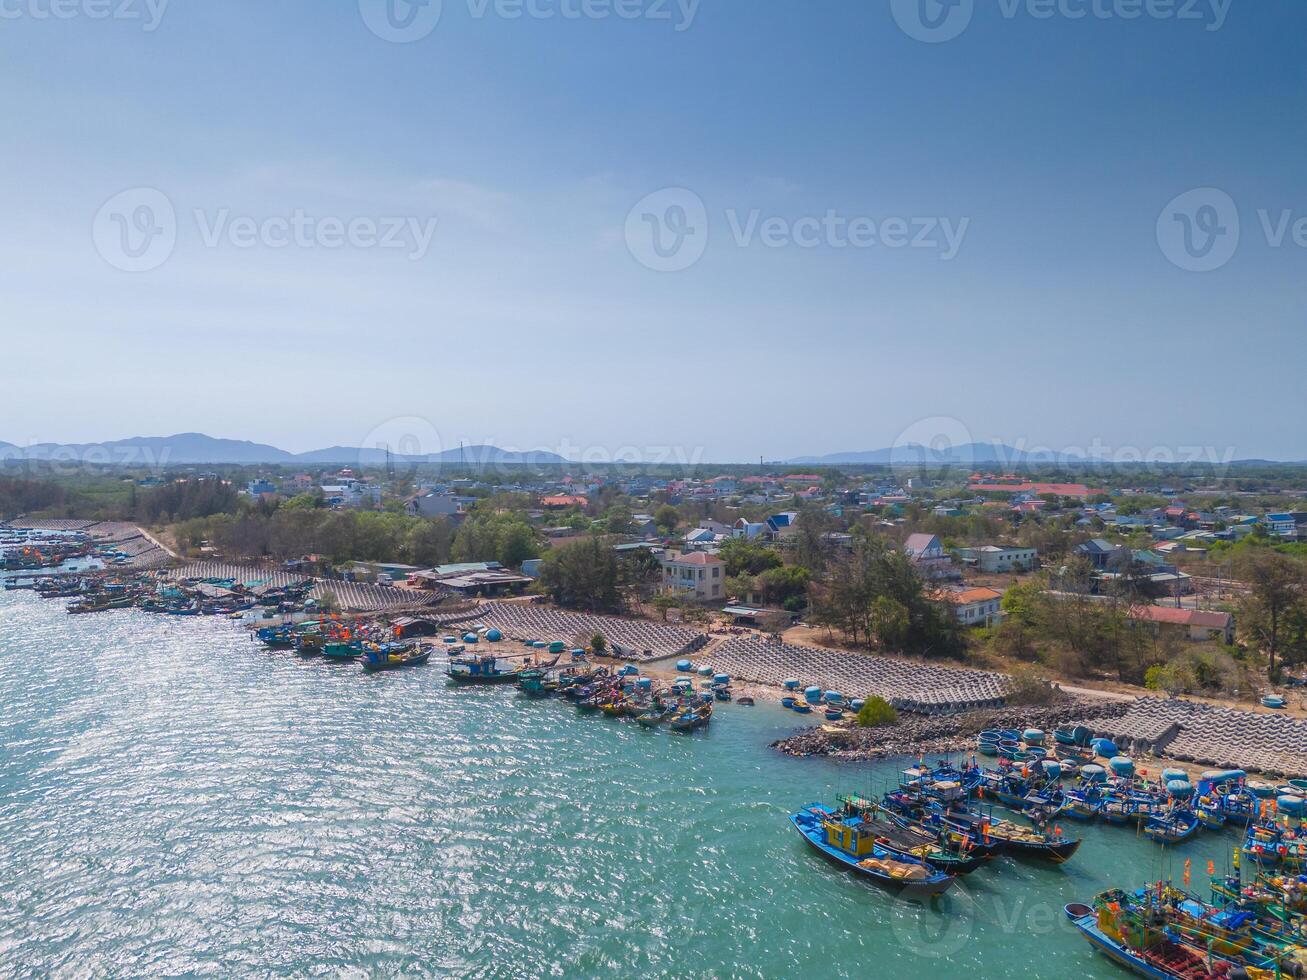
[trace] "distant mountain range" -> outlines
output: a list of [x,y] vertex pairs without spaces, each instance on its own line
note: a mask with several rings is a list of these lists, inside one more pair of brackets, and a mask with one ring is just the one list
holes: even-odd
[[[0,458],[22,458],[156,466],[210,464],[245,465],[276,464],[289,466],[334,464],[383,465],[387,459],[385,447],[355,447],[337,446],[296,454],[268,445],[247,441],[215,438],[201,433],[183,433],[164,437],[136,437],[99,443],[67,444],[46,443],[20,447],[0,441]],[[446,450],[428,455],[391,454],[390,460],[405,463],[456,464],[461,462],[473,467],[488,465],[557,465],[569,462],[553,452],[504,450],[494,446],[478,445]]]
[[[256,465],[311,466],[346,465],[381,466],[388,461],[384,446],[362,447],[334,446],[296,454],[273,446],[248,441],[216,438],[196,432],[160,437],[140,437],[96,443],[68,444],[44,443],[21,447],[0,440],[0,463],[7,459],[35,459],[151,467],[175,465]],[[887,465],[910,466],[932,465],[995,469],[1054,464],[1091,464],[1104,461],[1074,453],[1057,453],[1049,450],[1027,451],[996,442],[959,444],[937,450],[915,443],[875,450],[802,456],[770,462],[771,466],[807,466],[822,467]],[[489,466],[560,466],[572,461],[546,450],[518,451],[477,444],[426,455],[392,453],[389,458],[396,463],[478,467]],[[1244,459],[1231,461],[1229,465],[1278,465],[1274,460]]]
[[[995,469],[1037,465],[1069,464],[1078,465],[1111,465],[1113,460],[1087,456],[1081,453],[1046,450],[1026,451],[996,442],[962,444],[937,450],[917,443],[860,452],[843,452],[817,456],[804,456],[778,461],[772,465],[801,466],[861,466],[884,465],[918,466],[923,465],[953,466]],[[1300,461],[1295,462],[1260,459],[1235,459],[1226,464],[1232,466],[1278,465],[1306,465]],[[1196,463],[1213,462],[1195,458]],[[1179,458],[1176,462],[1189,462]]]
[[844,465],[923,465],[999,466],[1064,462],[1085,462],[1083,455],[1057,453],[1045,450],[1028,452],[998,443],[966,443],[937,450],[918,443],[910,443],[901,446],[858,452],[842,452],[819,456],[805,456],[784,460],[785,465],[839,466]]

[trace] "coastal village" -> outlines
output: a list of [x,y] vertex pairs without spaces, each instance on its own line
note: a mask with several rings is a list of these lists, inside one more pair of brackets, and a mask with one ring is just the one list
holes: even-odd
[[[59,518],[15,519],[9,528],[75,533],[99,554],[107,571],[148,572],[167,578],[284,588],[302,581],[311,600],[336,613],[422,612],[436,624],[478,621],[523,641],[551,631],[572,642],[602,633],[616,657],[657,667],[697,652],[739,681],[775,689],[793,677],[857,697],[882,696],[898,711],[948,716],[1001,703],[1016,677],[1136,706],[1135,714],[1179,697],[1196,712],[1274,712],[1295,729],[1304,705],[1297,693],[1303,638],[1290,628],[1298,609],[1287,603],[1269,666],[1259,598],[1247,580],[1249,562],[1273,557],[1307,539],[1307,493],[1290,487],[1189,483],[1167,476],[1125,486],[1039,480],[1030,475],[942,468],[936,472],[728,471],[677,478],[643,470],[508,467],[448,473],[353,467],[299,473],[268,466],[254,473],[199,470],[135,480],[133,499],[162,501],[152,531],[137,523]],[[1149,751],[1294,776],[1307,776],[1307,742],[1189,746],[1182,736],[1197,720],[1148,745]],[[846,732],[829,726],[816,751],[855,754],[868,737],[845,717]],[[4,565],[17,573],[62,561],[65,554],[9,549]],[[337,523],[355,530],[344,543]]]
[[[1212,905],[1166,882],[1065,905],[1066,918],[1093,947],[1138,971],[1170,976],[1299,975],[1307,966],[1307,905],[1293,876],[1307,869],[1307,632],[1307,582],[1296,563],[1307,531],[1307,494],[1281,487],[1128,486],[1109,489],[995,473],[915,475],[886,480],[836,472],[723,474],[686,479],[605,474],[428,479],[349,468],[313,474],[195,472],[132,481],[130,499],[154,521],[16,515],[0,525],[3,588],[65,603],[69,615],[145,614],[226,618],[269,653],[360,667],[365,675],[439,665],[450,686],[510,685],[521,697],[573,704],[576,713],[688,737],[708,729],[721,705],[751,712],[764,703],[794,713],[795,731],[772,746],[782,754],[846,760],[915,759],[885,792],[803,805],[788,818],[806,844],[843,870],[915,901],[930,901],[1001,857],[1056,866],[1074,859],[1084,839],[1075,824],[1116,825],[1167,850],[1202,834],[1236,833],[1233,868],[1211,867]],[[1258,869],[1248,886],[1239,859]]]

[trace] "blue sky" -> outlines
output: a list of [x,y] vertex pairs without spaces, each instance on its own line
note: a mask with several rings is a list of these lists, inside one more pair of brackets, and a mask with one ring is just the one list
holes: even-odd
[[[435,29],[399,44],[373,32],[381,0],[111,1],[122,16],[96,18],[98,0],[67,0],[66,18],[47,16],[52,0],[3,0],[0,30],[5,179],[0,182],[0,317],[9,357],[0,396],[0,441],[84,441],[194,430],[300,449],[359,442],[422,418],[427,440],[552,448],[597,459],[620,450],[727,461],[874,448],[941,435],[1116,455],[1191,450],[1223,456],[1307,459],[1301,348],[1307,269],[1307,187],[1303,179],[1307,9],[1293,0],[1228,5],[1222,0],[980,0],[955,38],[925,42],[912,34],[913,3],[744,0],[534,0],[533,14],[509,0],[444,0]],[[172,207],[175,243],[159,207],[136,229],[143,188]],[[1184,220],[1218,245],[1176,254]],[[153,235],[142,272],[114,245]],[[673,267],[649,250],[656,228]],[[312,227],[286,243],[296,214]]]

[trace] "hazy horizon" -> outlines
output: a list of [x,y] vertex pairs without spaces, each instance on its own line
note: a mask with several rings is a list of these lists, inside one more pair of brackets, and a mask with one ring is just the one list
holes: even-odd
[[419,440],[600,453],[678,447],[716,463],[974,441],[1131,457],[1192,448],[1200,458],[1307,460],[1299,337],[1307,258],[1301,114],[1307,87],[1298,63],[1307,10],[1287,0],[1240,7],[1214,0],[1172,5],[1009,1],[931,8],[936,0],[755,6],[732,2],[450,0],[412,7],[403,0],[198,4],[129,0],[102,19],[93,0],[77,0],[61,18],[31,0],[6,9],[0,26],[9,176],[0,190],[0,304],[10,369],[0,393],[0,441],[83,443],[195,431],[298,451],[370,443],[419,419]]

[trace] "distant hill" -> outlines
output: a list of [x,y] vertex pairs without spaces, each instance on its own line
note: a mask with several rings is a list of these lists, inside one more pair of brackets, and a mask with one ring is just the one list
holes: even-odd
[[1000,443],[967,443],[938,450],[916,443],[911,443],[900,446],[859,452],[842,452],[819,456],[803,456],[782,461],[787,465],[837,466],[846,465],[923,465],[997,466],[1057,462],[1082,462],[1084,457],[1046,452],[1029,453]]
[[[568,462],[564,457],[545,451],[531,451],[525,452],[501,449],[493,446],[477,445],[426,455],[391,454],[389,458],[395,462],[456,465],[462,462],[471,467],[487,465],[560,465]],[[337,446],[294,455],[293,461],[307,464],[354,463],[369,466],[384,465],[387,461],[386,449]]]
[[22,456],[35,459],[65,459],[130,465],[173,464],[248,464],[293,462],[292,454],[271,446],[245,441],[215,438],[199,433],[182,433],[164,437],[136,437],[99,443],[67,444],[43,443],[20,448]]
[[[182,433],[163,437],[136,437],[99,443],[68,444],[46,443],[22,447],[0,442],[0,449],[8,458],[56,459],[143,466],[174,465],[346,464],[372,466],[385,464],[387,457],[384,449],[337,446],[296,454],[268,445],[246,441],[216,438],[199,433]],[[472,467],[487,465],[559,465],[568,462],[562,456],[546,451],[521,452],[481,445],[448,450],[428,456],[393,455],[391,459],[398,462],[456,464],[462,460]]]

